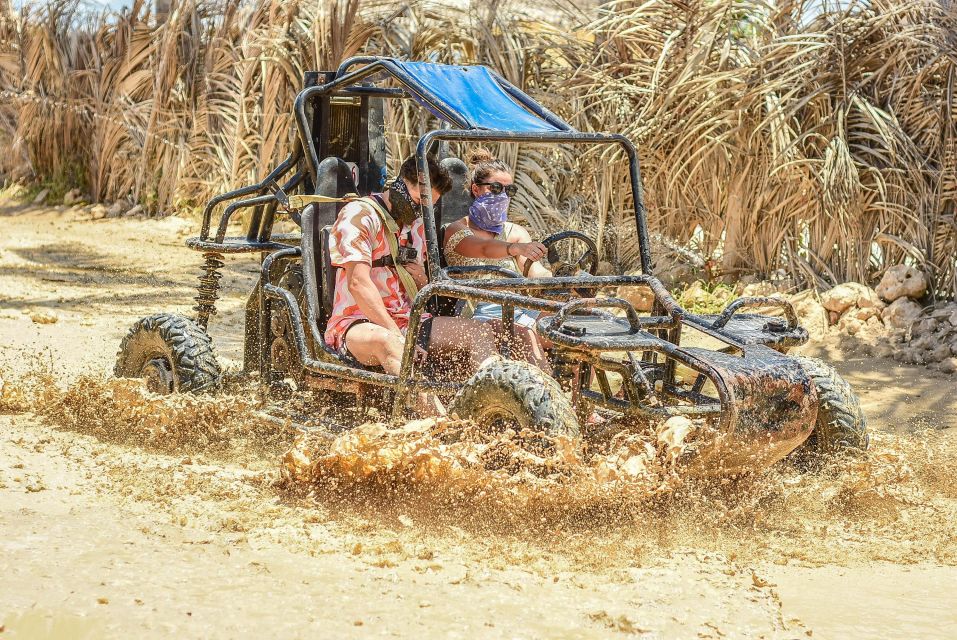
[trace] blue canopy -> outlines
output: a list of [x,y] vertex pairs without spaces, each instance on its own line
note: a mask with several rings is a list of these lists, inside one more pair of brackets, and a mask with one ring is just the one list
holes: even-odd
[[506,91],[488,68],[483,66],[464,66],[392,60],[392,62],[415,82],[406,87],[416,100],[440,119],[450,121],[450,116],[461,121],[469,129],[483,129],[509,131],[525,133],[562,131],[572,129],[567,124],[564,129],[557,127],[531,112],[519,103]]

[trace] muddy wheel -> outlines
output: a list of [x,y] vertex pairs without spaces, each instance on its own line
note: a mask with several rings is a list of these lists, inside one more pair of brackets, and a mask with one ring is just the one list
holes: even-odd
[[143,378],[152,393],[165,394],[176,392],[189,392],[198,393],[211,391],[218,387],[222,376],[222,372],[213,352],[211,340],[205,330],[192,320],[174,314],[156,314],[139,320],[131,329],[121,344],[114,373],[118,377]]
[[[553,437],[562,436],[577,440],[580,436],[580,426],[570,402],[556,381],[538,368],[526,362],[497,358],[486,363],[466,384],[456,395],[451,406],[451,413],[473,421],[482,429],[493,433],[510,427],[519,432],[526,429]],[[526,442],[531,449],[548,449],[548,443],[540,440]]]
[[794,356],[812,379],[818,394],[818,413],[814,429],[808,440],[790,455],[799,463],[807,464],[824,456],[842,453],[855,453],[867,450],[869,443],[866,421],[857,397],[849,383],[845,380],[829,365],[817,359],[803,356]]

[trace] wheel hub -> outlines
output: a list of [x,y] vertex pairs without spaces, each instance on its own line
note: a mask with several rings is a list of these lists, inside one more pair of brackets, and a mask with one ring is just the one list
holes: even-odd
[[163,395],[170,394],[174,391],[175,385],[175,380],[170,363],[165,357],[157,357],[146,362],[141,372],[146,384],[148,390],[153,393]]

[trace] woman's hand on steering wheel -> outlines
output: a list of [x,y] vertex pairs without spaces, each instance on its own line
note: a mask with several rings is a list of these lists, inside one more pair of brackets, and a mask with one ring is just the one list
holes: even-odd
[[[572,231],[564,231],[552,235],[544,239],[541,244],[547,247],[547,257],[555,276],[573,276],[583,270],[592,275],[596,274],[599,260],[597,246],[593,240],[580,232]],[[568,262],[560,259],[557,248],[553,245],[566,240],[576,241],[585,245],[586,249],[578,258]]]
[[534,262],[536,262],[544,258],[547,252],[547,247],[541,242],[531,241],[533,242],[522,242],[512,243],[508,251],[512,257],[523,257]]

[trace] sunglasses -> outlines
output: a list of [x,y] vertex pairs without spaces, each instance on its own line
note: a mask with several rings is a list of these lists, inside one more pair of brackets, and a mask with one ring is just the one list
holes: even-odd
[[511,198],[517,193],[518,189],[517,185],[513,184],[504,185],[499,182],[489,182],[487,183],[474,183],[478,186],[488,186],[491,193],[497,195],[502,193],[503,191]]

